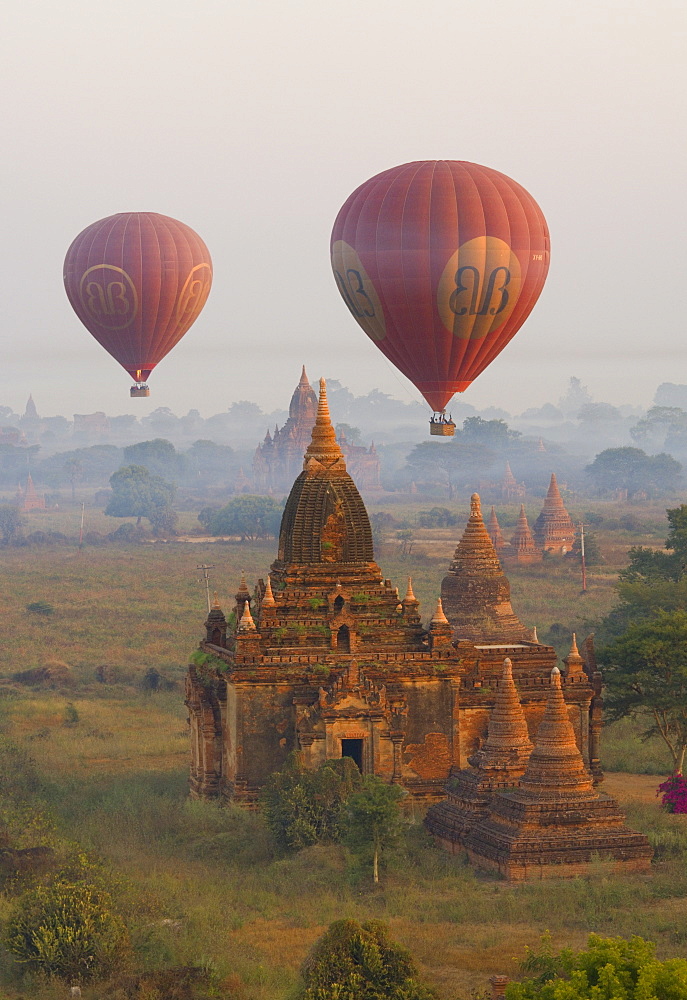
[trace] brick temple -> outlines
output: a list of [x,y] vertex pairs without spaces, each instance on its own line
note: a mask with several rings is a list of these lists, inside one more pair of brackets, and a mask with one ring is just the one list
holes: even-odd
[[556,475],[552,472],[549,486],[542,510],[534,525],[533,533],[537,546],[544,551],[563,555],[572,548],[575,537],[575,529],[574,524],[564,505],[557,482]]
[[[205,623],[205,636],[187,674],[186,698],[192,734],[191,795],[253,804],[265,780],[296,749],[312,768],[329,758],[352,757],[363,772],[403,786],[415,799],[429,804],[443,799],[448,776],[464,769],[485,740],[489,717],[497,702],[504,661],[507,657],[529,731],[535,733],[545,710],[556,656],[554,648],[537,643],[511,609],[508,585],[483,522],[478,496],[472,496],[470,517],[431,619],[425,626],[410,581],[403,597],[375,562],[369,517],[330,421],[324,380],[321,384],[316,416],[300,473],[291,488],[282,519],[277,558],[251,591],[243,580],[227,617],[216,599]],[[597,773],[600,726],[599,682],[589,641],[581,670],[561,681],[567,710],[584,765]],[[298,387],[307,398],[306,376]]]
[[[456,771],[447,784],[447,801],[431,807],[424,821],[439,843],[450,850],[465,849],[470,860],[479,867],[495,871],[511,880],[571,877],[585,873],[595,857],[606,858],[615,871],[645,871],[649,866],[653,852],[646,837],[627,828],[615,799],[597,789],[581,752],[570,715],[570,697],[563,697],[563,679],[557,666],[552,669],[546,710],[531,743],[525,716],[511,672],[510,662],[507,658],[484,746],[470,760],[468,768]],[[585,683],[583,662],[573,639],[573,649],[566,659],[565,694],[577,683]]]
[[[282,428],[275,427],[273,434],[268,430],[263,441],[256,450],[253,460],[253,487],[262,492],[282,494],[288,492],[302,465],[303,454],[309,444],[317,413],[318,399],[311,386],[303,366],[300,380],[292,396],[289,408],[289,417]],[[370,491],[381,489],[379,457],[373,443],[369,448],[349,442],[343,432],[339,439],[339,444],[351,474],[360,489]]]

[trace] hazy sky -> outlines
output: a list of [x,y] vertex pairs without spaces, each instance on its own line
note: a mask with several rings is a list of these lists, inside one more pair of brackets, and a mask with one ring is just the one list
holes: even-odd
[[[335,289],[328,258],[329,233],[338,209],[350,192],[371,175],[398,163],[427,158],[466,159],[497,168],[522,183],[539,202],[550,224],[552,246],[550,277],[536,308],[515,339],[463,398],[477,406],[500,405],[514,413],[561,395],[570,374],[579,375],[598,399],[648,404],[660,381],[687,382],[686,308],[686,80],[687,6],[683,0],[521,0],[517,3],[497,0],[351,0],[336,4],[313,0],[120,0],[115,5],[76,0],[24,0],[5,13],[0,36],[0,91],[4,105],[0,181],[4,235],[0,251],[2,299],[0,403],[22,409],[30,390],[42,414],[94,411],[146,413],[159,405],[211,415],[243,397],[269,408],[286,404],[304,361],[311,376],[329,375],[362,394],[375,386],[404,399],[421,398],[356,326]],[[150,400],[129,400],[129,377],[81,326],[64,295],[61,266],[67,246],[85,226],[116,211],[161,211],[193,226],[209,245],[215,267],[214,289],[199,321],[152,375]]]

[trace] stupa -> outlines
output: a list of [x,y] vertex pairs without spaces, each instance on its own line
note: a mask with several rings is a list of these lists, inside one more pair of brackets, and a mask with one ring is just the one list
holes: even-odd
[[537,546],[529,526],[524,506],[522,503],[515,531],[510,541],[510,546],[506,557],[508,561],[520,564],[530,564],[542,562],[542,551]]
[[494,506],[492,504],[490,515],[487,524],[487,529],[491,542],[498,556],[501,552],[507,545],[498,521]]
[[467,832],[487,815],[492,794],[496,789],[513,786],[524,773],[532,748],[525,717],[513,678],[511,660],[507,657],[504,661],[503,673],[499,681],[495,705],[490,715],[486,740],[478,751],[469,758],[470,766],[453,773],[446,785],[447,799],[429,808],[425,818],[425,825],[441,846],[453,852],[461,848],[462,841]]
[[[610,858],[616,870],[640,871],[648,869],[653,852],[645,836],[630,830],[624,825],[624,816],[613,798],[596,790],[577,743],[562,688],[560,671],[555,666],[551,675],[549,696],[544,716],[537,731],[534,748],[516,788],[495,790],[491,797],[487,815],[471,828],[462,839],[470,860],[480,867],[495,870],[514,882],[533,878],[572,877],[585,873],[594,857]],[[578,682],[575,676],[566,679],[566,691]]]
[[482,518],[480,498],[476,492],[470,500],[470,516],[463,535],[455,551],[453,560],[441,586],[441,595],[445,614],[454,628],[455,638],[486,643],[501,643],[516,642],[529,637],[529,633],[514,613],[510,599],[510,587]]
[[521,498],[525,497],[526,489],[524,482],[518,483],[511,469],[509,462],[506,461],[503,479],[501,483],[501,492],[503,502],[508,503]]
[[533,531],[536,544],[545,551],[560,554],[564,554],[571,549],[575,538],[575,530],[574,525],[564,505],[558,486],[555,473],[552,473],[549,487],[542,510],[535,523]]

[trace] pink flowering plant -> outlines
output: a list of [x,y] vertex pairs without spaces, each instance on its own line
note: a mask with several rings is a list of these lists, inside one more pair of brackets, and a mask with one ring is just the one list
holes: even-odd
[[681,773],[676,773],[658,786],[657,795],[662,793],[661,804],[668,812],[678,814],[687,814],[687,780]]

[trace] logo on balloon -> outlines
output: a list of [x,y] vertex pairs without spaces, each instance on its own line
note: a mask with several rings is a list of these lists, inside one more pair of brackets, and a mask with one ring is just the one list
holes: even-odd
[[193,267],[187,277],[180,294],[177,303],[176,315],[177,321],[192,323],[202,308],[209,294],[212,282],[212,270],[209,263],[202,263]]
[[350,311],[358,323],[369,337],[376,342],[383,340],[387,334],[383,310],[378,295],[355,250],[343,240],[334,242],[332,249],[332,267],[339,290]]
[[449,332],[462,339],[479,340],[501,327],[511,315],[519,297],[522,281],[519,260],[505,241],[493,236],[480,236],[466,242],[453,254],[447,263],[438,285],[437,304],[442,323]]
[[82,276],[79,287],[80,300],[83,308],[90,318],[101,326],[113,331],[125,329],[134,321],[138,312],[138,295],[132,279],[122,268],[107,264],[99,264],[91,267]]

